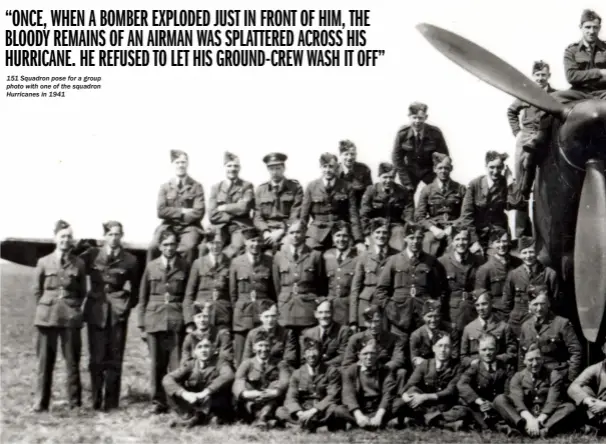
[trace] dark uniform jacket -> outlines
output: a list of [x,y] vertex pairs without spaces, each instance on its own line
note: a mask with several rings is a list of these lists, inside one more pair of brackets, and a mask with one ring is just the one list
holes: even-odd
[[[403,338],[390,332],[382,331],[376,339],[380,348],[378,354],[377,365],[386,367],[395,372],[396,370],[407,367],[407,341]],[[372,336],[371,331],[367,330],[352,335],[349,340],[342,363],[342,368],[344,369],[357,362],[359,358],[358,354],[363,347]]]
[[256,228],[262,232],[274,229],[287,229],[286,224],[299,219],[300,215],[303,198],[303,189],[299,182],[295,180],[285,178],[275,191],[271,180],[260,185],[256,190],[254,224]]
[[148,333],[171,331],[179,332],[184,328],[183,303],[189,270],[188,263],[179,256],[174,257],[172,269],[168,273],[161,257],[148,263],[142,278],[140,288],[138,319],[138,326]]
[[475,289],[487,289],[491,294],[493,301],[498,301],[502,296],[504,291],[505,283],[508,273],[515,268],[521,265],[522,261],[517,257],[509,255],[505,263],[493,256],[490,256],[486,263],[485,263],[479,267],[476,273]]
[[536,320],[534,316],[529,319],[522,324],[521,332],[519,342],[519,369],[523,369],[523,362],[524,356],[530,345],[534,342],[538,342],[543,356],[545,367],[550,370],[557,369],[567,371],[568,379],[571,383],[579,374],[581,369],[581,356],[582,352],[580,343],[570,321],[562,317],[550,314],[537,331],[536,326]]
[[438,372],[436,368],[436,360],[433,358],[424,362],[415,368],[411,376],[403,388],[402,393],[411,392],[419,392],[427,394],[436,394],[438,398],[437,402],[440,404],[454,404],[458,398],[457,383],[461,374],[460,366],[451,362],[442,364],[444,365]]
[[[188,175],[184,180],[184,184],[180,190],[176,178],[171,179],[170,181],[162,185],[159,192],[157,202],[157,216],[167,224],[177,229],[189,226],[194,226],[201,229],[201,222],[205,214],[205,197],[203,186]],[[182,209],[194,209],[191,213],[186,215],[182,214]]]
[[[127,321],[130,309],[137,305],[139,294],[139,277],[136,257],[121,247],[117,256],[110,260],[107,249],[92,247],[85,251],[81,256],[86,266],[87,273],[90,277],[90,288],[83,311],[84,321],[102,328],[106,326],[108,314],[111,310],[111,324]],[[124,287],[128,281],[130,288]]]
[[480,362],[467,368],[463,373],[458,382],[457,387],[460,397],[466,405],[472,406],[479,397],[487,401],[492,402],[497,395],[505,393],[510,374],[508,369],[505,363],[501,361],[495,361],[497,371],[489,372],[484,362]]
[[323,179],[317,179],[310,182],[305,190],[300,218],[309,224],[307,235],[312,238],[321,243],[329,236],[335,221],[345,221],[351,223],[352,233],[355,241],[359,242],[363,239],[358,210],[355,204],[355,196],[352,188],[345,180],[336,178],[331,193],[327,192]]
[[229,288],[229,276],[230,262],[228,258],[222,254],[217,257],[217,261],[213,264],[209,255],[203,256],[195,260],[192,266],[187,285],[184,303],[184,315],[186,324],[193,323],[193,309],[194,303],[203,304],[209,302],[213,302],[213,307],[211,313],[211,325],[224,325],[231,326],[232,316],[232,309]]
[[[434,357],[433,347],[433,343],[426,325],[423,325],[410,334],[410,359],[414,360],[417,356],[427,360]],[[443,323],[434,334],[437,334],[441,332],[449,335],[451,339],[451,358],[453,362],[458,362],[460,350],[460,332],[445,323]]]
[[206,331],[196,330],[187,334],[183,342],[181,363],[183,365],[190,361],[196,360],[193,354],[195,347],[201,338],[203,334],[208,334],[212,343],[214,344],[215,353],[218,359],[226,362],[231,365],[233,364],[234,356],[233,344],[230,332],[227,329],[210,326]]
[[392,326],[405,333],[410,333],[422,324],[422,312],[424,301],[430,298],[441,300],[445,292],[445,282],[443,268],[435,257],[421,251],[416,259],[410,259],[407,249],[400,253],[389,258],[378,281],[376,293],[376,300],[384,308],[386,316]]
[[570,45],[566,48],[564,56],[564,63],[566,78],[568,82],[572,85],[572,89],[586,91],[594,91],[606,89],[606,82],[601,75],[600,69],[606,69],[606,42],[597,39],[593,53],[591,53],[582,41]]
[[[528,269],[525,265],[518,266],[509,273],[505,282],[501,304],[501,308],[505,316],[504,319],[508,317],[510,323],[520,325],[523,319],[528,318],[529,296],[527,290],[530,285],[536,285],[547,286],[551,300],[554,301],[559,301],[559,293],[558,278],[554,270],[539,263],[538,262],[530,273]],[[557,304],[552,302],[554,308]]]
[[[305,338],[311,338],[321,343],[322,362],[329,366],[340,367],[342,363],[347,347],[348,342],[353,333],[349,327],[333,322],[328,328],[323,339],[321,336],[321,331],[320,326],[314,326],[303,331],[300,338],[300,350],[303,350],[303,345]],[[304,361],[303,355],[300,362]]]
[[[243,180],[239,178],[234,181],[233,186],[229,180],[224,180],[213,186],[211,189],[209,204],[209,219],[211,223],[216,226],[221,227],[232,224],[239,228],[248,227],[252,227],[251,212],[254,208],[255,203],[254,198],[254,189],[252,183]],[[219,212],[216,208],[221,205],[226,205],[225,211]]]
[[342,165],[339,177],[347,182],[353,190],[356,204],[356,208],[360,208],[361,199],[368,187],[372,185],[372,177],[370,168],[366,164],[358,162],[354,162],[353,166],[346,174]]
[[358,258],[351,287],[349,317],[349,324],[363,326],[364,322],[362,314],[373,303],[379,278],[389,258],[400,252],[390,247],[385,247],[385,253],[382,259],[380,257],[375,247],[371,247],[370,249],[362,253]]
[[483,175],[471,181],[466,191],[462,206],[461,215],[461,222],[471,229],[472,243],[484,239],[488,239],[489,231],[492,225],[508,229],[508,218],[506,212],[513,209],[517,209],[523,201],[521,194],[518,188],[515,184],[508,186],[504,177],[494,183],[493,189],[489,189],[487,176]]
[[[397,386],[395,376],[390,370],[384,367],[378,366],[372,369],[363,370],[359,363],[354,363],[343,370],[342,379],[342,404],[352,413],[356,410],[360,410],[364,415],[373,414],[379,409],[384,409],[389,412],[396,394]],[[369,388],[365,382],[367,382],[373,385]],[[368,388],[373,389],[372,393]],[[362,372],[366,372],[363,377]]]
[[287,391],[291,373],[287,364],[278,360],[271,358],[267,361],[264,370],[258,358],[256,357],[244,360],[237,369],[232,390],[234,396],[237,401],[245,390],[254,390],[277,389],[282,396]]
[[323,253],[323,258],[326,272],[328,289],[328,297],[333,301],[333,315],[335,322],[346,325],[349,321],[349,314],[351,287],[358,258],[358,253],[356,248],[350,248],[342,259],[341,263],[338,262],[337,257],[339,253],[337,249],[333,248]]
[[488,333],[493,335],[497,340],[496,359],[507,364],[515,365],[515,360],[517,356],[517,338],[506,323],[498,320],[493,314],[486,323],[486,327],[483,328],[482,323],[479,317],[464,327],[461,343],[461,359],[464,367],[469,366],[474,359],[479,358],[478,350],[479,348],[479,338],[484,334]]
[[278,301],[279,321],[281,325],[289,327],[307,327],[315,324],[314,312],[317,298],[326,294],[326,283],[322,255],[319,251],[311,250],[308,246],[302,245],[297,262],[293,259],[293,251],[288,247],[275,254],[273,265],[273,275],[274,285],[278,294]]
[[384,218],[391,224],[399,224],[403,225],[407,220],[413,220],[414,214],[414,195],[397,183],[393,184],[389,191],[384,188],[383,184],[378,183],[368,187],[361,198],[360,217],[363,229],[365,235],[370,235],[370,223],[373,218]]
[[466,192],[466,187],[455,181],[449,180],[444,190],[441,190],[439,181],[437,178],[421,190],[415,214],[415,219],[428,230],[433,226],[443,229],[450,225],[460,217],[463,200]]
[[65,265],[62,266],[56,251],[54,252],[38,260],[35,272],[34,289],[37,305],[34,321],[34,325],[42,327],[56,327],[81,328],[83,319],[81,307],[86,295],[86,270],[84,260],[70,253],[67,257]]
[[[269,355],[273,358],[287,363],[294,368],[298,367],[297,356],[298,339],[292,331],[287,329],[277,324],[272,330],[268,331],[268,336],[271,350]],[[259,331],[264,329],[261,325],[251,330],[246,337],[242,360],[252,358],[255,356],[253,347],[254,345],[253,341]]]
[[314,375],[310,374],[308,365],[304,364],[291,374],[289,385],[284,403],[284,406],[291,415],[295,415],[300,411],[316,408],[320,416],[331,407],[336,405],[341,400],[341,374],[336,368],[330,367],[321,362],[314,370]]
[[230,289],[231,303],[234,311],[233,324],[233,331],[237,332],[241,332],[250,330],[260,323],[259,317],[261,313],[258,302],[262,299],[276,300],[276,296],[272,274],[273,262],[271,257],[261,254],[259,257],[259,262],[255,265],[252,264],[248,254],[246,253],[234,259],[230,267]]
[[230,365],[217,359],[210,359],[204,366],[197,360],[192,360],[185,363],[178,369],[169,373],[164,378],[163,385],[168,396],[177,396],[184,390],[196,393],[199,393],[206,389],[211,395],[228,392],[234,380],[234,373]]
[[536,377],[527,369],[517,372],[512,378],[510,384],[510,392],[509,396],[517,412],[520,413],[526,410],[536,417],[543,413],[548,417],[552,415],[561,403],[561,397],[564,391],[562,375],[556,371],[549,371],[544,366]]

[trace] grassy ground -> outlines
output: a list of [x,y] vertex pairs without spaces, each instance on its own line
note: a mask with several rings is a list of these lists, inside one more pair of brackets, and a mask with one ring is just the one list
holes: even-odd
[[[1,263],[1,382],[2,442],[13,443],[25,442],[80,443],[98,442],[109,443],[183,443],[202,438],[205,443],[315,443],[320,442],[343,443],[429,442],[434,443],[483,442],[515,443],[521,440],[494,434],[456,433],[446,431],[388,430],[377,433],[355,431],[336,433],[320,432],[314,435],[298,434],[292,429],[278,431],[260,432],[253,428],[241,425],[202,428],[186,430],[168,428],[169,415],[149,417],[145,412],[148,407],[147,386],[148,370],[147,351],[144,343],[139,339],[134,322],[131,322],[123,374],[123,389],[120,410],[108,414],[94,412],[90,407],[90,379],[87,371],[88,355],[86,344],[86,329],[83,329],[83,350],[81,364],[84,408],[77,412],[70,412],[65,403],[65,373],[63,360],[60,356],[56,365],[51,413],[36,414],[30,413],[35,387],[35,359],[33,317],[35,305],[31,291],[33,270],[10,263]],[[593,443],[596,439],[577,435],[567,435],[552,440],[535,442],[568,443]]]

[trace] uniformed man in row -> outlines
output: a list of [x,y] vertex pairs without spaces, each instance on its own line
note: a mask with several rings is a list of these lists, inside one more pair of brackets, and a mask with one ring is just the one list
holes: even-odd
[[378,169],[378,174],[379,182],[367,188],[361,200],[360,213],[360,217],[364,233],[369,239],[369,244],[373,242],[370,236],[372,220],[380,217],[386,219],[391,226],[391,238],[389,243],[392,248],[401,251],[404,247],[404,236],[403,231],[406,220],[412,220],[414,216],[414,197],[412,193],[402,186],[395,182],[395,169],[393,165],[389,163],[380,163]]
[[175,176],[160,187],[157,200],[157,216],[162,220],[162,224],[157,228],[148,251],[147,263],[158,256],[159,236],[169,227],[178,237],[179,244],[178,251],[190,265],[193,261],[203,234],[201,222],[205,214],[205,196],[203,186],[188,175],[189,157],[186,152],[179,150],[170,150],[170,156],[175,172]]
[[353,190],[348,182],[338,176],[338,159],[334,154],[324,153],[320,158],[321,178],[311,181],[305,189],[301,214],[302,221],[308,225],[307,236],[307,243],[311,248],[325,250],[332,246],[331,230],[336,221],[345,221],[350,223],[354,240],[356,247],[362,252],[365,248],[363,236],[361,229],[358,210],[355,203],[355,196]]
[[60,219],[55,225],[54,232],[55,250],[50,254],[38,260],[35,272],[33,292],[36,300],[36,308],[34,321],[37,331],[36,339],[38,366],[37,384],[33,412],[48,411],[51,397],[52,381],[57,352],[57,344],[60,339],[67,372],[67,391],[70,409],[81,407],[81,391],[80,370],[82,314],[80,308],[86,296],[86,266],[83,260],[72,253],[73,241],[72,226]]
[[413,368],[434,357],[433,346],[436,340],[443,334],[448,334],[451,338],[451,349],[453,362],[459,362],[461,332],[448,323],[442,321],[442,305],[439,301],[430,299],[425,301],[423,308],[423,324],[411,333],[410,338],[410,357]]
[[288,157],[281,153],[270,153],[263,158],[270,175],[270,180],[257,187],[255,197],[255,206],[254,225],[263,234],[264,245],[275,253],[279,248],[286,237],[288,224],[300,218],[301,208],[303,197],[303,189],[299,182],[285,177],[285,163]]
[[395,167],[402,185],[414,195],[418,185],[422,181],[428,186],[435,178],[432,156],[435,151],[449,156],[449,151],[441,130],[437,127],[426,123],[428,107],[425,103],[415,102],[408,107],[410,123],[399,129],[397,133],[392,154],[392,162]]
[[138,320],[138,325],[143,338],[147,343],[150,355],[150,370],[151,396],[153,404],[151,414],[158,414],[167,411],[167,400],[162,384],[163,377],[169,372],[175,370],[179,367],[181,356],[181,349],[184,337],[185,329],[182,305],[185,297],[186,285],[190,269],[190,264],[177,254],[178,236],[170,230],[165,230],[160,236],[160,257],[148,263],[142,277],[140,288]]
[[139,272],[136,258],[122,247],[121,241],[124,233],[122,224],[117,221],[109,221],[103,224],[105,243],[103,248],[91,247],[81,255],[86,267],[86,272],[90,277],[90,288],[83,310],[83,316],[88,328],[88,339],[90,358],[91,389],[94,409],[110,410],[118,407],[120,395],[122,367],[130,312],[137,305],[139,296]]
[[213,228],[222,230],[228,240],[228,244],[224,250],[224,254],[229,258],[232,259],[243,252],[244,242],[241,233],[243,229],[253,227],[251,212],[254,208],[254,189],[252,183],[244,180],[239,177],[241,167],[239,157],[227,151],[224,156],[224,163],[226,174],[226,179],[213,186],[211,190],[209,205],[209,219]]
[[421,190],[417,207],[415,211],[415,220],[426,228],[426,232],[423,247],[426,252],[435,256],[440,257],[446,249],[449,238],[452,238],[451,227],[460,218],[462,205],[466,190],[465,186],[451,179],[453,167],[451,157],[438,152],[432,154],[433,170],[436,176],[434,180]]
[[245,253],[235,258],[232,262],[230,268],[230,296],[234,314],[233,319],[234,351],[236,367],[241,363],[247,334],[250,330],[259,325],[260,321],[259,317],[262,311],[260,304],[262,299],[267,299],[271,301],[276,301],[276,296],[272,271],[274,262],[270,256],[262,254],[262,244],[261,233],[255,228],[242,230],[241,234],[245,243]]
[[356,208],[360,208],[361,200],[363,195],[368,187],[372,185],[372,180],[370,168],[365,164],[357,161],[357,149],[354,143],[348,140],[343,140],[339,142],[339,154],[340,160],[338,177],[350,184],[354,194]]

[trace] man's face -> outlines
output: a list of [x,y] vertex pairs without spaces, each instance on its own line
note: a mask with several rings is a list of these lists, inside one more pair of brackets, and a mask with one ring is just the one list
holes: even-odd
[[323,302],[316,308],[315,313],[315,317],[318,321],[319,325],[323,327],[327,327],[331,325],[333,316],[331,305],[329,303]]
[[391,189],[395,180],[395,173],[392,169],[392,171],[383,173],[379,178],[380,182],[385,189]]
[[176,254],[177,250],[177,246],[178,246],[176,237],[174,235],[170,235],[163,240],[160,245],[160,250],[163,256],[169,258],[173,258]]
[[449,359],[451,355],[452,348],[451,341],[449,336],[444,336],[433,345],[432,349],[437,360],[441,361],[445,361]]
[[498,179],[503,176],[503,173],[505,165],[501,158],[497,158],[487,163],[486,167],[488,176],[494,181]]
[[468,252],[469,245],[470,241],[469,236],[469,231],[462,231],[457,233],[455,237],[453,238],[452,242],[455,252],[462,255]]
[[452,169],[452,165],[448,162],[442,162],[434,166],[434,171],[436,174],[439,180],[443,182],[447,181],[450,177],[450,176]]
[[415,114],[409,114],[410,123],[415,130],[420,131],[423,127],[424,124],[428,117],[426,113],[422,111],[420,111]]
[[241,167],[239,161],[234,160],[226,163],[225,166],[226,176],[229,180],[233,180],[238,178]]
[[547,295],[541,294],[531,301],[529,307],[532,314],[536,316],[540,319],[545,319],[549,311],[550,307],[549,301]]
[[268,359],[270,351],[270,345],[269,341],[265,340],[263,340],[255,343],[253,348],[255,353],[260,359],[264,360]]
[[174,167],[176,176],[181,177],[185,176],[187,174],[188,164],[188,157],[185,155],[181,155],[172,162]]
[[496,345],[494,340],[490,339],[487,339],[480,342],[478,351],[481,361],[487,363],[491,363],[495,361],[496,355]]
[[313,368],[317,366],[320,361],[320,352],[317,347],[313,346],[315,347],[310,347],[305,350],[304,354],[304,358],[306,363]]
[[268,166],[268,170],[270,174],[270,177],[271,181],[276,182],[276,183],[281,181],[284,177],[285,170],[285,166],[282,164],[276,164],[278,165],[274,165]]
[[262,313],[260,319],[263,326],[266,330],[269,330],[274,328],[277,323],[277,313],[274,305],[271,308],[267,310]]
[[495,241],[494,241],[492,245],[494,250],[498,255],[503,256],[507,255],[509,251],[510,246],[509,237],[506,233],[503,236]]
[[432,330],[436,330],[438,327],[440,323],[440,314],[436,311],[432,311],[434,312],[427,313],[423,318],[427,326]]
[[246,249],[248,253],[253,255],[257,255],[260,253],[260,249],[261,245],[260,240],[257,236],[247,240],[245,242]]
[[534,350],[530,352],[527,352],[524,359],[524,363],[527,369],[533,374],[537,374],[541,370],[543,363],[543,358],[541,352],[538,350]]
[[587,43],[595,43],[597,40],[600,32],[601,26],[600,20],[596,19],[597,20],[583,22],[580,26],[583,38]]
[[537,258],[536,251],[534,246],[532,246],[521,250],[520,255],[520,257],[526,266],[534,266],[537,262]]
[[216,236],[212,241],[207,243],[209,250],[213,255],[217,256],[222,253],[223,245],[223,240],[220,236]]
[[370,347],[366,347],[361,350],[359,356],[360,362],[367,368],[371,368],[375,365],[377,358],[377,352],[376,348]]
[[389,231],[387,227],[383,226],[378,228],[372,233],[373,239],[375,243],[378,247],[383,247],[387,244],[389,237]]
[[375,314],[371,320],[370,321],[366,320],[365,324],[368,330],[370,331],[371,335],[376,336],[380,333],[382,324],[381,319],[379,315]]
[[105,235],[105,240],[108,246],[113,249],[120,247],[123,234],[121,228],[117,226],[113,226]]
[[73,242],[73,230],[69,227],[58,231],[55,235],[55,242],[59,250],[65,252],[71,249]]
[[201,341],[197,343],[194,349],[194,356],[199,360],[205,362],[209,360],[213,353],[213,343],[208,339],[206,338]]
[[481,319],[488,319],[490,316],[492,308],[492,302],[489,296],[485,294],[483,294],[476,300],[475,305],[476,310]]
[[356,160],[357,156],[357,151],[355,147],[352,147],[340,154],[340,158],[342,163],[348,168],[351,168]]
[[342,230],[333,234],[333,242],[335,246],[339,251],[343,251],[347,250],[348,247],[349,249],[350,241],[350,237],[347,231],[343,230]]
[[550,73],[549,68],[546,67],[542,69],[534,72],[532,76],[534,80],[539,86],[543,88],[547,86],[550,77]]
[[322,177],[327,180],[331,180],[335,178],[338,167],[338,164],[336,160],[332,159],[331,160],[331,161],[327,163],[322,164],[321,167]]
[[408,247],[412,253],[416,253],[421,252],[424,235],[421,231],[416,231],[408,236],[407,235],[405,239]]
[[205,310],[201,312],[194,315],[194,322],[198,330],[205,330],[209,327],[210,321],[210,315],[207,310]]
[[305,240],[305,234],[302,227],[300,223],[296,223],[289,227],[288,232],[289,237],[290,235],[291,242],[294,246],[298,246],[302,245]]

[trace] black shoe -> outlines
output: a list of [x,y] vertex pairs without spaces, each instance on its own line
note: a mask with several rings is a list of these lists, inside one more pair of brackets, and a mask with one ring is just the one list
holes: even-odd
[[149,414],[156,415],[163,414],[167,412],[168,410],[167,406],[159,404],[153,404],[149,411]]
[[44,406],[36,405],[31,408],[31,412],[34,413],[41,413],[49,411],[49,407],[48,406]]

